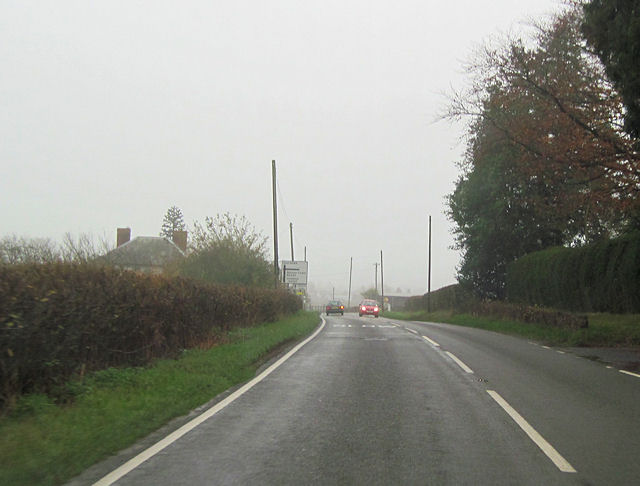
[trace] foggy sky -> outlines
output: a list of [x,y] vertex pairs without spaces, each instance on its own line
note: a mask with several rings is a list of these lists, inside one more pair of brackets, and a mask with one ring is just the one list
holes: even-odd
[[446,104],[446,93],[463,85],[463,63],[488,36],[522,28],[522,22],[557,11],[558,0],[481,0],[444,1],[327,0],[315,3],[300,0],[242,1],[14,1],[0,0],[0,189],[1,235],[61,238],[65,232],[105,235],[115,241],[116,227],[132,227],[132,236],[157,235],[168,206],[181,207],[188,225],[224,211],[246,216],[266,236],[272,237],[271,160],[278,166],[280,258],[289,259],[289,221],[294,225],[295,257],[301,259],[306,245],[312,284],[346,296],[350,257],[354,258],[353,289],[374,286],[374,264],[384,250],[385,292],[424,293],[427,285],[427,216],[433,215],[433,261],[432,290],[454,282],[459,256],[452,248],[451,224],[445,219],[445,196],[453,190],[464,146],[460,142],[463,126],[435,120]]

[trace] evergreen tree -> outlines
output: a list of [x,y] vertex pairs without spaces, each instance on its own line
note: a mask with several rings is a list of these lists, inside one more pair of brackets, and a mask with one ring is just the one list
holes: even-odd
[[171,206],[167,211],[164,217],[161,229],[160,235],[171,240],[173,237],[173,231],[185,231],[185,225],[182,211],[176,206]]
[[636,138],[640,138],[640,0],[592,0],[584,5],[585,18],[582,28],[588,42],[605,66],[608,75],[623,98],[626,109],[624,118],[626,131]]

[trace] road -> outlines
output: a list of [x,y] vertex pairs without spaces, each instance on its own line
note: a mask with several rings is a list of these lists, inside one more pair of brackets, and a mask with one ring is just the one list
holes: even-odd
[[119,485],[233,485],[340,484],[349,485],[434,484],[602,485],[638,484],[640,476],[640,378],[579,357],[522,340],[485,331],[440,324],[405,322],[348,315],[327,317],[324,328],[279,367],[224,408],[128,471],[113,483]]

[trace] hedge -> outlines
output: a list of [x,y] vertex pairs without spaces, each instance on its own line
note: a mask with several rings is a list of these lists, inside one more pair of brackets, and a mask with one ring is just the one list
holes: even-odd
[[510,265],[507,272],[507,295],[508,301],[545,306],[574,311],[587,312],[640,313],[640,233],[636,232],[613,240],[609,240],[581,248],[554,248],[526,255]]
[[[461,310],[469,306],[476,300],[470,292],[466,290],[459,284],[453,284],[431,292],[430,301],[430,307],[432,311],[445,310]],[[410,297],[407,303],[407,310],[414,311],[423,310],[427,310],[428,306],[428,294]]]
[[[431,311],[452,311],[456,313],[466,313],[476,316],[490,317],[495,319],[514,320],[519,322],[540,324],[549,326],[573,329],[588,328],[588,320],[586,316],[573,314],[556,310],[534,306],[513,304],[501,301],[480,300],[459,284],[454,284],[440,289],[431,293]],[[427,310],[427,294],[421,296],[417,296],[409,298],[408,310],[419,311]]]
[[0,410],[11,404],[19,395],[31,392],[50,393],[75,375],[115,366],[142,366],[157,358],[176,356],[184,349],[211,345],[219,334],[236,326],[248,326],[261,322],[276,320],[280,316],[295,312],[302,307],[298,297],[284,291],[232,286],[215,286],[182,278],[146,275],[107,267],[67,264],[0,265]]

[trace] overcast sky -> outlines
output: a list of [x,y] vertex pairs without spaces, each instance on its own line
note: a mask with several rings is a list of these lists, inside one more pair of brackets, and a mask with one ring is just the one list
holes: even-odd
[[433,215],[433,255],[432,290],[455,282],[459,254],[452,247],[451,224],[445,216],[445,196],[452,191],[462,150],[462,126],[434,121],[447,103],[444,94],[463,85],[462,64],[482,41],[501,32],[520,30],[527,19],[540,18],[561,8],[558,0],[455,0],[451,1],[323,0],[217,1],[193,0],[17,1],[0,0],[0,234],[60,239],[65,232],[115,236],[117,227],[132,227],[132,236],[157,235],[168,206],[181,207],[187,224],[226,211],[246,216],[266,236],[272,237],[271,160],[278,162],[280,258],[289,258],[289,222],[294,223],[295,259],[301,259],[306,245],[312,283],[346,297],[350,257],[354,258],[353,289],[374,286],[375,263],[384,251],[385,293],[424,293],[427,285],[427,216]]

